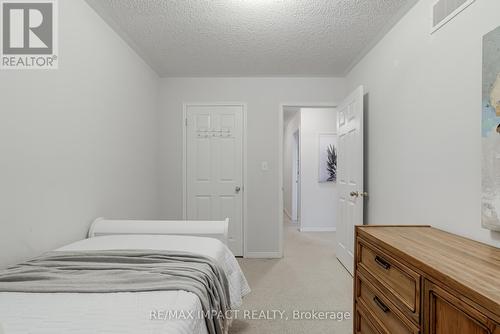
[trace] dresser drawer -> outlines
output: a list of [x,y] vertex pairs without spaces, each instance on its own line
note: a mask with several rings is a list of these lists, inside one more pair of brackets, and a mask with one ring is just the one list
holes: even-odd
[[473,303],[462,296],[456,296],[454,292],[425,279],[424,284],[424,303],[426,311],[424,315],[423,327],[426,333],[433,334],[453,334],[457,333],[492,334],[500,334],[500,325],[491,319],[485,314],[473,306]]
[[[372,328],[382,334],[418,333],[427,334],[500,334],[500,293],[499,289],[500,267],[500,249],[461,237],[427,226],[368,226],[356,226],[355,235],[354,314],[354,333],[365,330],[368,334]],[[364,329],[371,324],[371,329]]]
[[357,304],[356,309],[356,324],[355,333],[358,334],[381,334],[376,328],[375,326],[369,318],[368,313],[361,304]]
[[384,329],[383,333],[392,334],[412,334],[419,333],[418,328],[408,319],[405,316],[391,301],[364,277],[358,271],[356,286],[357,286],[356,297],[356,302],[361,304],[361,308],[364,306],[368,312],[373,316],[379,327]]
[[416,322],[419,323],[420,299],[420,285],[421,278],[419,274],[400,263],[391,256],[361,239],[358,239],[358,266],[362,268],[368,272],[379,282],[381,287],[389,293],[388,297],[406,313]]

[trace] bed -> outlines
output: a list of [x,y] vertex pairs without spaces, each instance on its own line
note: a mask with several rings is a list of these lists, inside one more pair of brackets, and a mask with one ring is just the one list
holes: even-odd
[[[4,292],[0,293],[0,333],[20,333],[52,334],[59,333],[131,333],[208,334],[204,317],[186,317],[178,315],[199,314],[202,310],[200,300],[195,294],[180,290],[173,291],[128,292],[108,293],[32,293]],[[76,242],[55,251],[62,252],[81,252],[98,250],[103,251],[127,249],[187,252],[201,254],[214,259],[226,273],[232,309],[238,308],[242,302],[242,298],[251,291],[235,258],[224,243],[224,235],[227,235],[227,222],[211,222],[206,225],[211,227],[202,231],[202,237],[193,230],[193,226],[200,223],[174,222],[150,222],[142,225],[144,229],[140,230],[137,224],[142,223],[128,221],[124,224],[111,221],[99,220],[91,227],[91,238]],[[170,311],[179,316],[166,318],[166,315]]]

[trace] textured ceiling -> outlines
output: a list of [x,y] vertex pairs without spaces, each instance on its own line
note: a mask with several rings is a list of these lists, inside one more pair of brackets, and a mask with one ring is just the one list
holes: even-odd
[[408,5],[416,0],[86,0],[120,35],[130,43],[161,76],[342,76],[359,56]]

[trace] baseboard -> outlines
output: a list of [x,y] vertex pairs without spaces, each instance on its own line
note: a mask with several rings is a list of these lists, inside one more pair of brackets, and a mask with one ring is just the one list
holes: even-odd
[[281,253],[279,252],[247,252],[244,257],[244,258],[255,259],[264,259],[273,258],[271,259],[278,258],[282,258]]
[[335,232],[337,228],[333,227],[301,227],[300,230],[302,232]]

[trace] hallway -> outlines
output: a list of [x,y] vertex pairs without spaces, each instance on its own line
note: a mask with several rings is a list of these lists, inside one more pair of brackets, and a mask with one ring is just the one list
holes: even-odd
[[[242,310],[257,311],[286,311],[282,320],[280,313],[276,312],[276,319],[268,320],[254,320],[242,319],[243,313],[234,321],[230,334],[275,334],[287,333],[336,334],[345,334],[352,333],[352,278],[335,257],[335,233],[328,232],[306,233],[298,232],[297,227],[286,220],[284,232],[284,248],[285,254],[283,259],[239,259],[240,264],[247,278],[252,289],[252,293],[245,298]],[[334,320],[293,320],[294,311],[305,311],[309,312],[314,311],[341,313],[349,312],[350,318],[342,321]],[[288,315],[288,320],[284,319]]]

